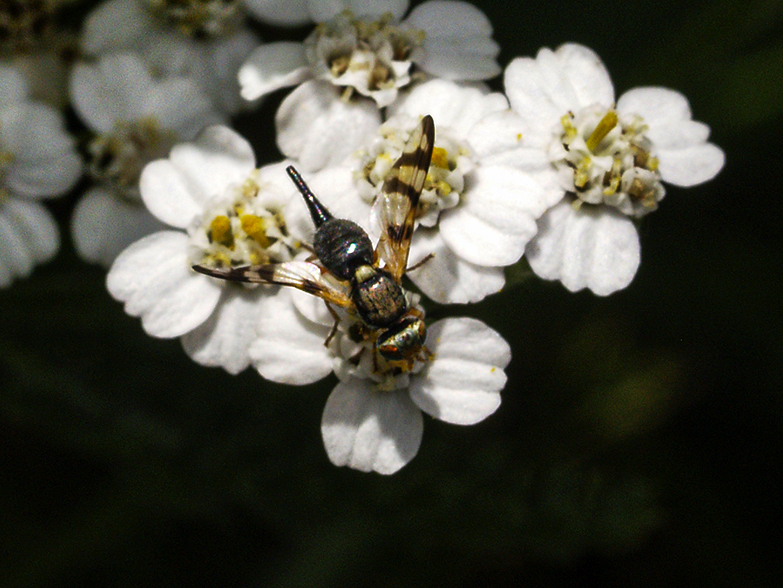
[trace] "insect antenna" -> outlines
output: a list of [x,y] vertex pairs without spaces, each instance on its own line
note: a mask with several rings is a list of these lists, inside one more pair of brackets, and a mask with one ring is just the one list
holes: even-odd
[[317,228],[334,217],[328,210],[317,198],[309,188],[297,170],[292,166],[287,166],[286,171],[293,182],[303,197],[305,201],[314,223]]

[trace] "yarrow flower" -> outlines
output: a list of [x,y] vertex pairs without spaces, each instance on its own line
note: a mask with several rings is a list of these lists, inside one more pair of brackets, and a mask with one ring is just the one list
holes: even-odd
[[385,361],[373,350],[371,341],[361,336],[361,323],[343,312],[334,332],[334,318],[322,301],[299,291],[287,290],[270,302],[269,312],[260,315],[257,325],[258,340],[251,345],[249,351],[253,364],[262,376],[272,381],[300,385],[317,381],[334,371],[340,381],[329,396],[323,413],[321,429],[328,458],[336,465],[391,475],[409,462],[418,452],[423,432],[422,411],[449,424],[474,425],[492,414],[500,405],[500,392],[507,382],[504,370],[511,358],[510,347],[497,332],[476,319],[452,318],[438,321],[427,327],[426,352],[411,365]]
[[615,102],[613,85],[603,64],[595,53],[582,45],[566,44],[556,50],[542,49],[535,58],[516,58],[505,71],[506,92],[512,107],[525,121],[525,148],[518,151],[519,166],[538,174],[554,173],[564,198],[539,219],[539,233],[527,246],[526,257],[535,273],[546,279],[558,279],[572,292],[586,287],[603,296],[628,286],[640,262],[640,246],[634,220],[656,209],[666,190],[661,181],[684,187],[696,185],[714,177],[724,165],[724,153],[708,141],[709,126],[692,120],[688,100],[676,91],[658,87],[638,88],[628,91]]
[[[390,105],[396,98],[400,89],[428,76],[467,81],[488,79],[498,74],[500,69],[495,59],[500,48],[491,38],[492,27],[485,15],[470,3],[455,1],[431,0],[418,6],[402,21],[408,2],[357,3],[343,12],[335,11],[339,4],[311,4],[318,25],[304,43],[279,42],[263,45],[256,49],[239,71],[242,94],[246,99],[255,99],[279,88],[302,84],[281,103],[276,119],[279,147],[289,157],[297,159],[305,170],[314,171],[321,168],[326,162],[311,161],[308,152],[324,144],[323,136],[343,131],[343,138],[330,161],[335,162],[355,148],[367,135],[367,129],[378,122],[377,108]],[[365,100],[348,100],[356,95],[372,99],[372,104]],[[301,128],[308,129],[304,136],[298,133]]]
[[431,254],[428,260],[409,272],[408,276],[429,298],[441,303],[459,303],[476,302],[500,290],[505,282],[502,268],[517,262],[537,229],[536,220],[562,196],[562,192],[539,182],[537,178],[500,161],[502,154],[517,147],[521,140],[521,119],[509,111],[507,99],[502,94],[485,92],[444,80],[432,80],[414,88],[389,109],[390,119],[377,127],[373,137],[339,165],[328,167],[314,175],[313,182],[327,201],[351,200],[355,203],[347,213],[361,224],[370,219],[371,235],[379,235],[378,210],[371,210],[387,172],[399,156],[410,132],[425,113],[433,116],[436,127],[433,155],[417,213],[417,229],[411,245],[410,266],[415,266]]
[[72,139],[66,131],[63,116],[52,107],[29,100],[29,88],[23,76],[15,68],[0,66],[0,287],[7,287],[16,277],[27,277],[35,265],[51,259],[59,249],[59,231],[52,215],[38,200],[61,195],[69,190],[81,175],[82,165]]
[[242,137],[225,126],[207,128],[195,142],[176,145],[168,158],[151,162],[143,171],[140,183],[141,198],[152,214],[173,229],[157,232],[132,244],[117,257],[107,277],[107,287],[113,297],[124,302],[127,314],[141,317],[144,330],[152,336],[165,338],[182,337],[183,347],[190,357],[202,365],[220,366],[232,373],[238,373],[249,365],[248,346],[256,339],[255,324],[259,317],[273,311],[271,305],[280,288],[269,286],[249,288],[212,279],[192,271],[191,266],[226,267],[288,261],[299,249],[300,241],[290,233],[291,226],[305,221],[287,206],[295,192],[287,180],[282,163],[255,169],[253,150]]
[[81,41],[81,48],[84,54],[94,57],[105,53],[133,52],[142,56],[147,64],[159,77],[190,77],[210,98],[216,108],[227,114],[237,113],[246,103],[240,97],[236,73],[240,65],[259,42],[259,38],[248,29],[238,0],[193,0],[189,2],[160,0],[107,0],[95,8],[86,19]]
[[69,67],[68,55],[73,55],[76,45],[76,39],[71,33],[58,26],[58,16],[75,0],[4,0],[0,5],[0,59],[5,65],[14,67],[26,80],[30,98],[59,108],[67,105],[67,71]]
[[215,110],[210,101],[193,80],[183,77],[154,78],[146,65],[137,54],[106,54],[93,63],[79,63],[73,69],[70,86],[73,105],[78,115],[94,134],[87,145],[89,174],[97,185],[89,190],[76,205],[71,227],[76,250],[85,259],[108,267],[119,253],[132,242],[165,226],[142,205],[138,187],[139,177],[146,163],[166,156],[176,142],[193,139],[205,125],[221,122],[224,117]]

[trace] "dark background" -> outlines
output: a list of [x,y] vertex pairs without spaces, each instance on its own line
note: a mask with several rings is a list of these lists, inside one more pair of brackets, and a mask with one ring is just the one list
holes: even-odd
[[[65,237],[59,257],[0,294],[0,586],[17,587],[177,585],[228,586],[673,586],[780,586],[782,577],[780,500],[783,424],[781,321],[781,136],[783,117],[783,3],[761,0],[700,2],[595,0],[591,2],[476,2],[494,23],[502,62],[574,40],[598,51],[612,75],[617,94],[638,85],[663,85],[683,92],[728,159],[717,179],[688,191],[670,187],[659,210],[642,221],[642,265],[630,288],[605,298],[567,292],[561,285],[531,279],[475,306],[437,309],[428,316],[471,315],[490,323],[512,344],[513,356],[501,409],[481,424],[464,428],[427,419],[420,454],[396,475],[387,477],[331,466],[321,445],[320,415],[335,378],[302,389],[267,384],[251,369],[237,377],[192,363],[175,340],[152,340],[104,289],[104,271],[78,261],[68,239],[67,220],[80,191],[51,203]],[[255,144],[261,163],[277,160],[271,119],[284,90],[236,125]],[[301,38],[308,30],[278,31],[262,27],[264,39]]]

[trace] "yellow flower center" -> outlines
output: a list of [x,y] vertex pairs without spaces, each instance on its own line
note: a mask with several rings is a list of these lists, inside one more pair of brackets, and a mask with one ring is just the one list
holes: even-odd
[[658,160],[651,153],[652,144],[644,134],[647,127],[639,116],[620,116],[615,109],[603,110],[597,107],[589,107],[575,114],[570,112],[561,118],[562,132],[550,149],[550,156],[555,166],[559,170],[567,190],[575,195],[574,206],[578,208],[583,204],[602,204],[614,206],[627,215],[639,217],[655,209],[664,192],[658,169]]
[[184,35],[198,39],[206,39],[228,35],[236,30],[241,26],[244,17],[240,3],[236,0],[146,0],[151,13],[166,25]]
[[227,198],[208,209],[200,221],[189,230],[192,246],[191,263],[217,268],[246,266],[287,261],[301,248],[301,243],[289,235],[284,216],[281,210],[266,201],[264,191],[272,188],[258,185],[255,171],[242,184],[227,188]]
[[145,165],[153,160],[166,157],[177,138],[176,134],[172,131],[162,128],[156,119],[149,117],[141,120],[116,123],[110,133],[98,135],[88,144],[90,158],[88,169],[93,178],[100,182],[106,183],[115,188],[125,197],[135,201],[138,201],[138,183],[141,172]]
[[[389,12],[376,20],[368,21],[355,17],[349,9],[330,21],[319,24],[305,42],[308,60],[315,69],[317,77],[329,79],[335,84],[346,87],[348,97],[355,90],[364,95],[397,88],[409,83],[410,56],[414,50],[424,43],[425,31],[401,28],[394,23],[393,15]],[[391,100],[387,97],[373,96],[382,101],[384,107]]]

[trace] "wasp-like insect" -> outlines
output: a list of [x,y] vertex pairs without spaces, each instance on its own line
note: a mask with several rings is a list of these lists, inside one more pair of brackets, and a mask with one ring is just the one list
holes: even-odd
[[[366,231],[350,220],[335,218],[311,191],[295,168],[288,166],[287,172],[305,200],[316,229],[313,242],[317,263],[300,261],[220,269],[196,265],[193,270],[207,275],[231,281],[276,284],[294,287],[321,298],[329,304],[344,308],[363,323],[366,338],[373,341],[376,352],[386,360],[411,363],[423,354],[426,329],[421,313],[410,305],[400,284],[406,269],[417,207],[431,160],[434,141],[434,123],[431,116],[425,116],[411,135],[402,153],[387,175],[377,204],[382,232],[375,250]],[[341,290],[324,278],[326,271],[348,287]]]

